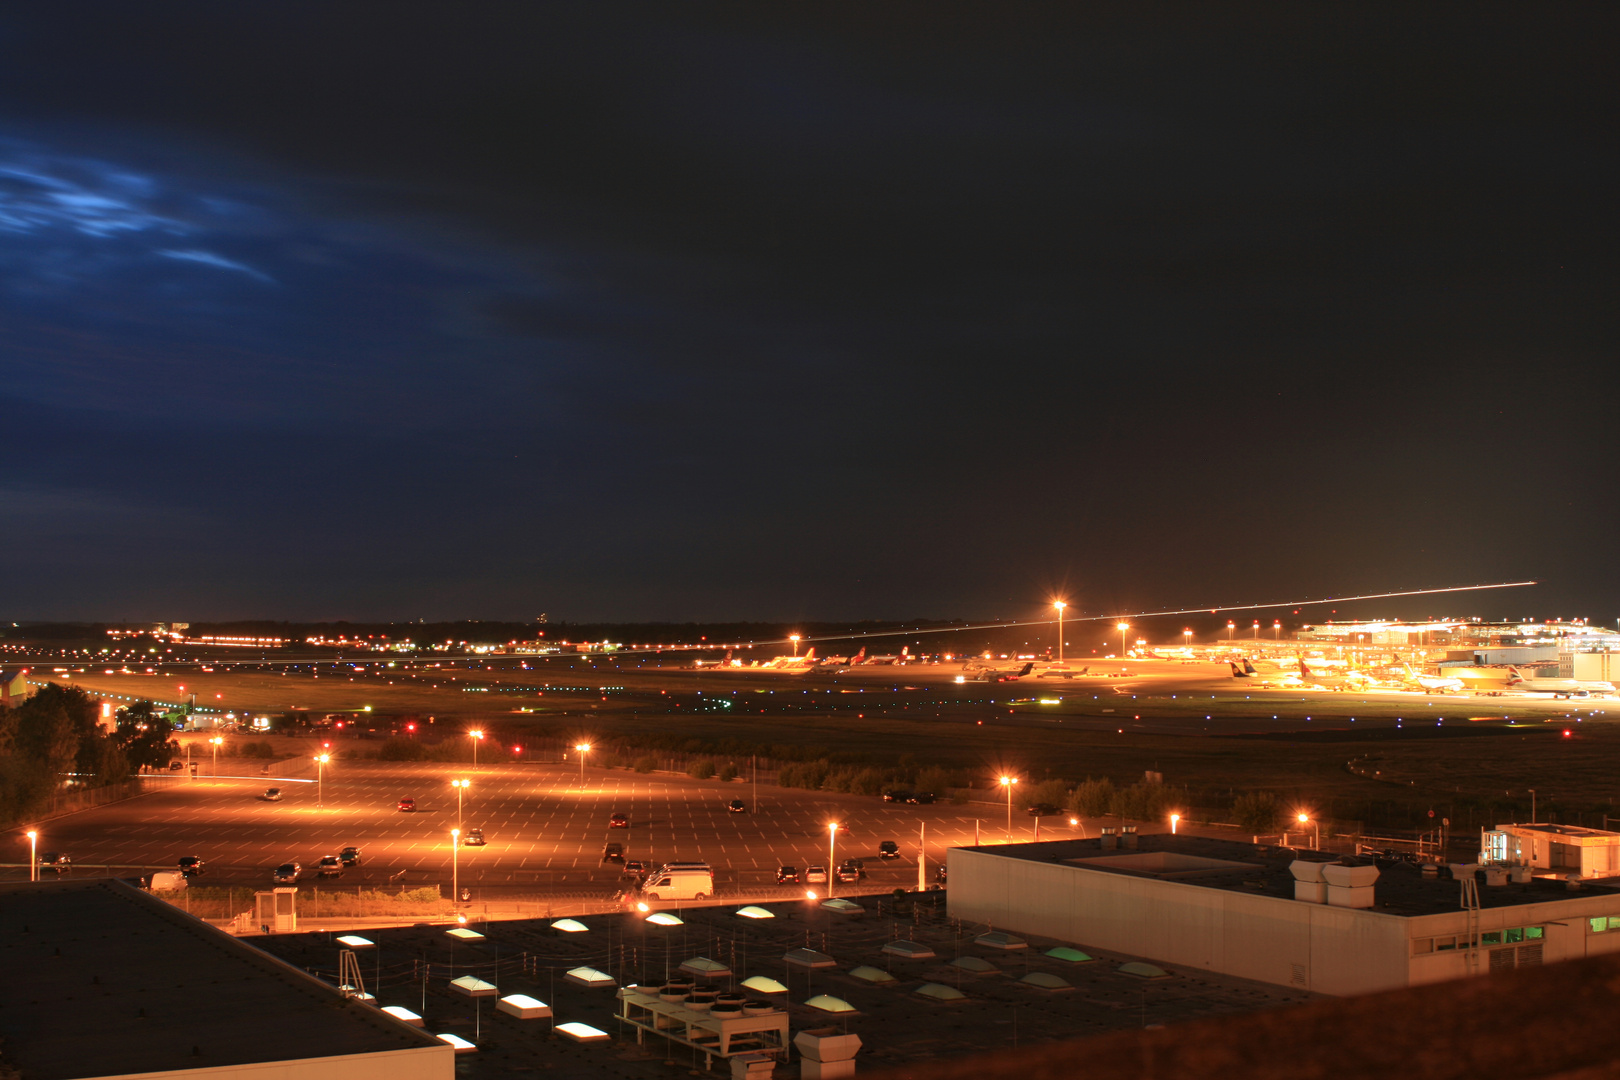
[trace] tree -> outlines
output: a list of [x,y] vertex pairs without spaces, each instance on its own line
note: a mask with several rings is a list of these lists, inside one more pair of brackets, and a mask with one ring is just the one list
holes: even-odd
[[178,751],[178,744],[171,738],[172,728],[169,721],[158,714],[150,701],[142,700],[119,711],[113,740],[122,751],[128,766],[135,769],[144,767],[163,768]]
[[98,703],[80,688],[47,683],[16,708],[14,744],[16,754],[44,772],[53,786],[61,781],[64,774],[74,771],[82,741],[100,737],[97,721]]
[[1110,812],[1115,793],[1114,787],[1110,779],[1106,777],[1097,780],[1088,779],[1076,787],[1071,795],[1068,808],[1081,817],[1097,817],[1106,815]]
[[1281,815],[1281,810],[1275,795],[1270,792],[1259,791],[1244,793],[1236,798],[1233,805],[1233,813],[1236,823],[1244,830],[1254,834],[1269,833],[1276,829]]

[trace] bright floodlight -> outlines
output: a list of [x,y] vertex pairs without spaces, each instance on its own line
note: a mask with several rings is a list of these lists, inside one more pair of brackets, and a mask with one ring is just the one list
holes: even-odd
[[37,839],[38,835],[37,831],[30,830],[26,833],[26,837],[32,841]]
[[1003,776],[998,779],[1001,785],[1008,786],[1015,784],[1019,782],[1016,777]]
[[471,737],[478,739],[482,739],[485,733],[481,730],[473,730],[468,733]]
[[1122,622],[1116,625],[1116,629],[1123,631],[1129,629],[1129,624]]
[[1054,607],[1060,611],[1065,609],[1067,605],[1066,602],[1060,601],[1054,601]]
[[1302,812],[1297,815],[1297,820],[1302,824],[1306,823],[1310,820],[1308,814]]
[[591,748],[591,744],[586,743],[575,744],[574,750],[582,752],[588,752]]
[[829,831],[835,834],[840,825],[835,821],[828,824]]

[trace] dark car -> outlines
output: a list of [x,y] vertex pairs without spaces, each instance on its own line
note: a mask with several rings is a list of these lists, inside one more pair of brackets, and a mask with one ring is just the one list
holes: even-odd
[[609,828],[630,828],[630,820],[627,814],[620,812],[616,812],[610,815],[609,824]]
[[302,872],[302,866],[295,862],[287,862],[278,867],[275,871],[273,877],[275,882],[279,884],[296,884]]
[[728,804],[727,808],[729,812],[736,813],[747,813],[747,807],[743,800],[739,799],[733,799]]
[[485,846],[487,842],[482,830],[477,828],[467,830],[462,839],[462,846]]
[[1029,806],[1027,812],[1029,816],[1036,817],[1054,816],[1062,814],[1061,808],[1052,803],[1039,803]]
[[797,867],[789,865],[782,865],[777,868],[776,875],[776,880],[779,885],[786,884],[800,884],[800,873]]
[[604,845],[602,857],[602,862],[613,862],[624,863],[624,849],[623,845],[617,842],[609,842]]
[[355,846],[346,846],[339,853],[339,857],[345,867],[351,867],[359,865],[362,861],[362,850]]
[[61,871],[71,869],[72,861],[69,855],[61,852],[49,851],[40,854],[38,860],[40,867]]
[[908,790],[900,789],[892,789],[883,792],[882,798],[884,802],[897,803],[909,803],[914,797],[914,793]]
[[933,804],[936,800],[936,795],[931,792],[918,792],[911,795],[907,801],[912,804],[925,805]]
[[862,861],[858,859],[848,859],[837,868],[836,873],[837,882],[846,883],[858,882],[867,876]]
[[281,789],[276,787],[266,789],[260,797],[261,801],[268,801],[272,802],[281,801],[283,797]]
[[196,876],[202,872],[203,862],[198,856],[189,855],[180,857],[177,861],[178,867],[183,876],[188,878]]
[[416,803],[413,797],[400,798],[397,805],[400,812],[414,812],[416,809]]
[[623,874],[631,876],[639,876],[646,873],[647,868],[642,860],[625,860],[623,867]]
[[891,840],[881,841],[878,847],[880,858],[885,859],[899,858],[900,854],[897,842]]
[[343,864],[340,857],[336,855],[329,855],[321,858],[318,863],[316,869],[318,877],[341,877],[343,870]]
[[169,764],[169,771],[182,771],[185,767],[185,761],[177,759],[171,761]]

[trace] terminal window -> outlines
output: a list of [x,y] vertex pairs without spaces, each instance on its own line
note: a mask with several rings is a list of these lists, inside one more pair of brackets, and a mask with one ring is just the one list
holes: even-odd
[[1601,916],[1588,918],[1591,933],[1602,933],[1611,931],[1620,930],[1620,917],[1606,917]]

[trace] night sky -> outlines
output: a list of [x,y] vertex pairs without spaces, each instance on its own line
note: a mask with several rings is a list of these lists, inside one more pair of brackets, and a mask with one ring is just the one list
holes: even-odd
[[1597,5],[579,5],[223,4],[13,4],[0,19],[0,532],[5,618],[609,619],[1025,617],[1062,594],[1080,611],[1109,612],[1537,578],[1534,591],[1367,607],[1367,613],[1589,616],[1611,623],[1620,606],[1617,528],[1615,9]]

